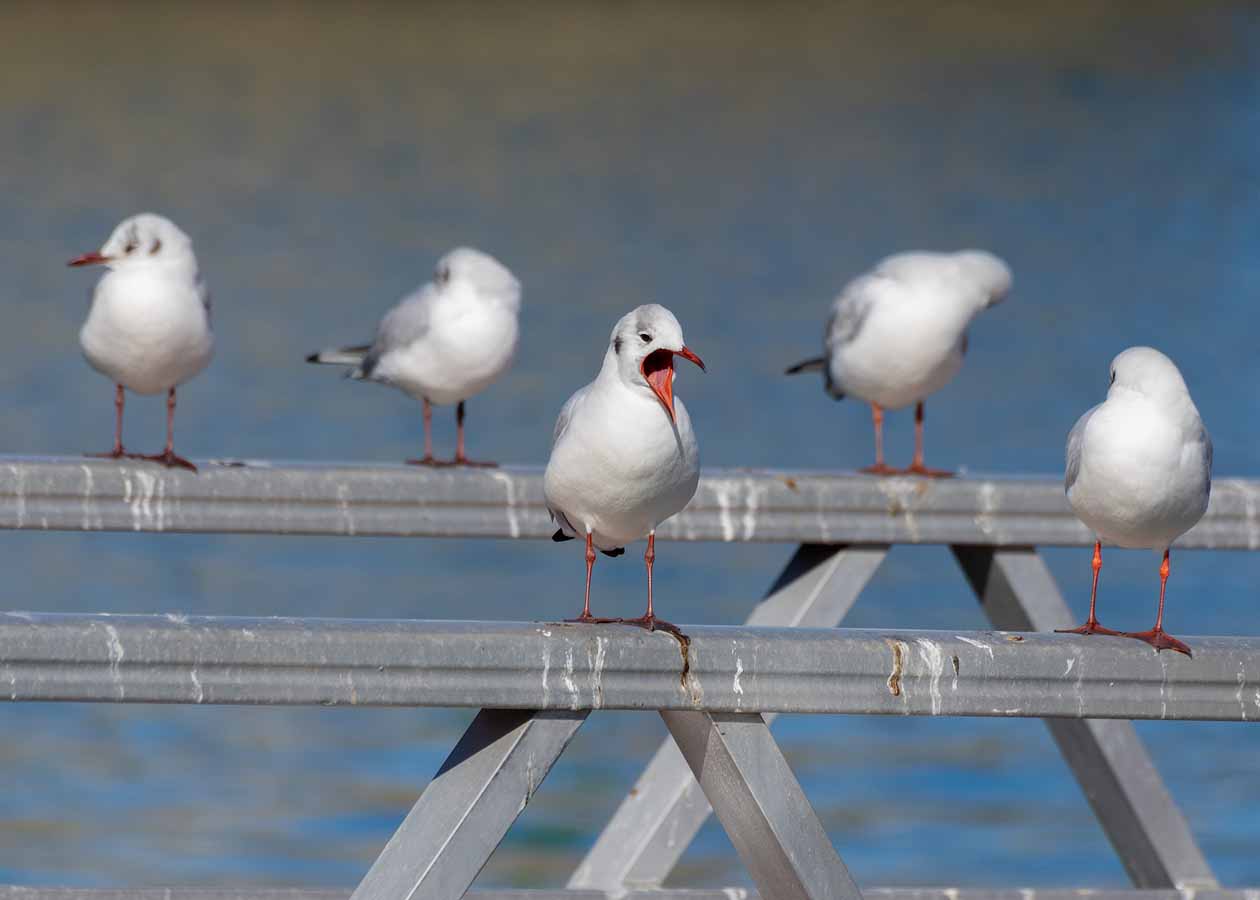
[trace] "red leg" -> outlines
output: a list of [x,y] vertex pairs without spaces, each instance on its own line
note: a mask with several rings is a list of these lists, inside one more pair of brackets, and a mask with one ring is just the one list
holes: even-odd
[[164,451],[160,454],[139,456],[138,458],[158,462],[170,468],[181,467],[196,472],[196,466],[188,460],[175,454],[173,448],[173,424],[176,407],[176,390],[173,386],[168,392],[167,403],[167,437]]
[[653,591],[653,570],[655,558],[654,541],[654,531],[649,533],[647,547],[644,557],[647,577],[647,611],[641,618],[625,620],[627,624],[637,625],[650,631],[659,630],[664,630],[682,638],[682,633],[675,625],[657,618],[654,614]]
[[431,433],[432,411],[431,403],[428,398],[423,398],[423,405],[424,454],[422,458],[405,460],[405,464],[434,466],[439,464],[432,455],[432,437]]
[[122,384],[116,384],[115,400],[116,418],[116,425],[114,442],[112,451],[106,453],[86,454],[91,457],[119,459],[127,456],[122,443],[122,432],[125,397],[125,392]]
[[872,411],[875,441],[875,461],[874,465],[861,469],[862,473],[878,475],[894,474],[898,471],[886,465],[884,461],[882,428],[884,415],[883,410],[879,405],[871,403]]
[[1169,556],[1169,550],[1165,549],[1162,562],[1159,572],[1161,580],[1157,620],[1153,629],[1143,632],[1125,633],[1125,636],[1141,640],[1154,647],[1157,652],[1163,649],[1171,649],[1192,657],[1190,649],[1185,643],[1169,635],[1163,630],[1162,623],[1165,599],[1166,583],[1170,573]]
[[1102,567],[1101,550],[1101,542],[1096,540],[1092,562],[1093,576],[1089,614],[1085,624],[1074,629],[1056,629],[1057,633],[1097,634],[1121,636],[1125,633],[1105,628],[1099,624],[1096,615],[1096,599],[1099,576]]
[[915,421],[915,450],[911,466],[905,472],[928,477],[943,478],[952,477],[953,473],[943,470],[927,468],[924,464],[923,436],[924,432],[924,413],[925,405],[923,401],[919,401],[916,406]]
[[587,623],[607,623],[621,621],[614,619],[598,618],[591,615],[590,608],[590,591],[593,567],[596,558],[592,534],[589,530],[586,535],[585,551],[586,573],[584,607],[580,616],[574,619],[564,620],[568,622]]
[[465,401],[460,401],[457,405],[456,415],[457,421],[457,448],[454,460],[454,465],[460,465],[478,467],[496,467],[497,463],[486,461],[475,461],[468,459],[465,453],[464,423],[465,411]]

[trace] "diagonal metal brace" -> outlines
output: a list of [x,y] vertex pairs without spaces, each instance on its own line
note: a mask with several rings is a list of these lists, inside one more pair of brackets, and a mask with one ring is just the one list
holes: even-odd
[[[1044,720],[1132,881],[1137,888],[1217,888],[1217,882],[1182,815],[1131,723],[1123,720],[1049,718]],[[974,546],[954,546],[953,551],[990,621],[1000,629],[1042,631],[1071,627],[1076,623],[1042,557],[1031,547],[1004,549]]]
[[[674,741],[666,739],[568,882],[567,888],[617,891],[632,888],[659,887],[668,876],[713,810]],[[887,555],[887,546],[853,547],[807,544],[799,547],[768,592],[746,620],[748,625],[771,626],[829,627],[839,623]],[[774,719],[773,713],[763,716],[767,724]]]
[[662,711],[661,715],[762,896],[782,900],[860,900],[861,893],[833,847],[763,718],[756,714],[714,714],[698,712]]
[[587,716],[587,711],[540,712],[482,709],[351,896],[353,900],[402,900],[409,897],[430,900],[457,900],[462,897]]

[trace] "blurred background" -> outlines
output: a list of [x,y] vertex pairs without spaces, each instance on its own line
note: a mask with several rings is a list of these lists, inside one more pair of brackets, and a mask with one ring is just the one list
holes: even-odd
[[[1017,284],[1008,302],[976,320],[964,372],[928,404],[928,463],[981,473],[1059,475],[1067,429],[1106,392],[1109,359],[1129,344],[1153,343],[1178,361],[1215,440],[1217,475],[1260,476],[1260,418],[1256,406],[1260,217],[1260,20],[1248,3],[1065,3],[607,4],[7,4],[0,11],[1,436],[3,453],[70,454],[107,449],[112,438],[112,386],[83,362],[76,339],[96,273],[65,269],[67,258],[98,247],[121,217],[145,209],[166,213],[191,234],[215,300],[216,361],[181,392],[176,447],[189,456],[394,461],[419,453],[420,409],[402,394],[302,364],[312,349],[368,339],[381,312],[427,277],[443,251],[466,242],[498,255],[525,283],[520,352],[512,373],[468,405],[471,456],[543,464],[559,405],[597,370],[612,322],[643,301],[669,305],[710,372],[679,371],[706,465],[847,469],[870,462],[869,409],[825,397],[818,378],[784,379],[782,367],[818,351],[829,302],[844,281],[894,250],[987,247],[1011,262]],[[266,709],[0,705],[0,883],[117,886],[168,884],[351,886],[358,880],[471,717],[467,711]],[[775,731],[842,855],[862,885],[1125,886],[1125,875],[1040,722],[784,717]],[[577,613],[583,572],[577,544],[17,533],[0,536],[6,609],[268,615],[554,618]],[[608,712],[591,718],[483,874],[481,886],[560,886],[665,732],[656,716]],[[1152,723],[1138,726],[1224,885],[1260,885],[1260,732],[1240,725]],[[658,550],[658,607],[678,623],[738,623],[793,548],[663,544]],[[854,627],[983,627],[983,621],[946,549],[897,547],[848,620]],[[1174,634],[1258,634],[1256,554],[1175,553],[1167,623]],[[1114,627],[1148,627],[1156,609],[1156,556],[1113,550],[1102,575],[1103,620]],[[679,886],[748,883],[722,831],[710,822],[673,879]],[[638,613],[644,586],[635,552],[596,567],[599,610]],[[1070,604],[1083,616],[1088,597],[1088,550],[1047,551]],[[152,453],[163,440],[161,399],[129,401],[127,446]],[[909,462],[912,414],[890,416],[890,462]],[[453,413],[435,416],[438,451],[453,449]]]

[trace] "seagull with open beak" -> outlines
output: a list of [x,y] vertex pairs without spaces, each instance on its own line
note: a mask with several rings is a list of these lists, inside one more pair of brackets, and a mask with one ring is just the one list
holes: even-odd
[[[171,221],[154,213],[142,213],[123,220],[100,249],[69,260],[69,266],[103,265],[107,270],[95,286],[88,316],[80,332],[80,344],[88,363],[115,383],[116,428],[112,451],[98,455],[108,458],[139,458],[196,471],[196,466],[173,451],[173,427],[177,387],[206,368],[213,356],[214,340],[210,316],[210,295],[200,275],[191,239]],[[167,432],[164,452],[151,455],[128,454],[122,445],[122,430],[125,390],[144,395],[167,394]]]
[[[558,529],[552,540],[563,541],[581,537],[585,540],[586,580],[584,608],[578,622],[623,621],[649,628],[677,629],[654,616],[653,593],[654,533],[659,524],[684,508],[694,495],[699,479],[698,447],[686,406],[673,390],[675,357],[681,357],[704,369],[703,361],[685,345],[681,327],[671,311],[655,303],[641,306],[621,318],[613,329],[601,369],[595,380],[572,395],[562,409],[555,427],[552,450],[544,478],[544,498]],[[647,612],[638,619],[596,619],[590,612],[590,583],[596,548],[609,556],[622,556],[626,544],[646,537]]]

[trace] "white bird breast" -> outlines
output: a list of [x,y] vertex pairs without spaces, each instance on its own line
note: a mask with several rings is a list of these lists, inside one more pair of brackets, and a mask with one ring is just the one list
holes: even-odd
[[80,332],[80,344],[89,363],[103,374],[137,394],[155,394],[175,387],[202,371],[212,359],[214,339],[201,294],[191,276],[184,278],[166,270],[145,268],[134,270],[120,269],[108,271],[96,285],[89,314]]

